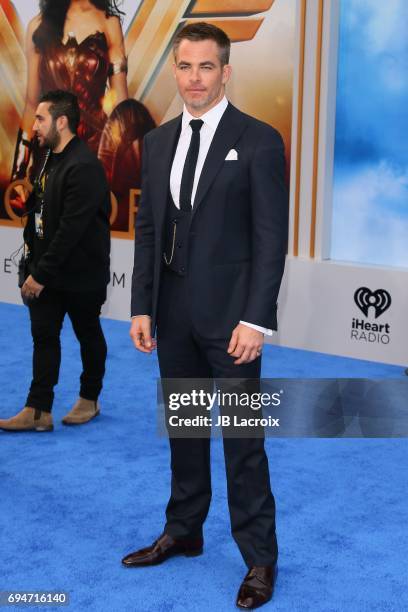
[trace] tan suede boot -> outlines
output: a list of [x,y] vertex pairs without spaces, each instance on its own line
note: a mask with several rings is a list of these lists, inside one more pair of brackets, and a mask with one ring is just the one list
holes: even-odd
[[100,414],[100,408],[99,403],[95,401],[89,400],[79,397],[75,404],[69,413],[62,419],[62,423],[66,425],[78,425],[83,424],[89,421],[95,417]]
[[7,419],[0,419],[0,429],[11,431],[35,431],[40,432],[49,431],[53,431],[53,422],[51,413],[46,412],[30,407],[25,406],[15,417]]

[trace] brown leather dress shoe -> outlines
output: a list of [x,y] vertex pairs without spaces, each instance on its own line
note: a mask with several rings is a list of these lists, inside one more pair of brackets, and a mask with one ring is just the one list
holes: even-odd
[[190,557],[201,555],[203,551],[203,538],[185,539],[174,539],[169,535],[164,533],[150,546],[132,553],[122,559],[122,564],[128,567],[142,567],[160,564],[169,558],[176,555],[183,555]]
[[241,585],[238,594],[236,604],[240,609],[253,609],[261,606],[271,599],[273,592],[275,580],[275,566],[255,566],[250,568]]

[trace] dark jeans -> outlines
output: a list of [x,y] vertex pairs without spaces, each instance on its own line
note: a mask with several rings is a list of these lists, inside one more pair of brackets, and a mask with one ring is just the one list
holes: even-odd
[[65,314],[69,316],[76,336],[80,344],[82,365],[83,369],[80,379],[80,396],[85,399],[96,401],[102,388],[107,350],[106,343],[100,323],[99,317],[102,305],[106,299],[106,288],[95,291],[71,292],[49,289],[45,288],[29,307],[31,323],[31,331],[33,339],[33,378],[25,405],[50,413],[54,397],[53,389],[58,381],[61,357],[60,334]]

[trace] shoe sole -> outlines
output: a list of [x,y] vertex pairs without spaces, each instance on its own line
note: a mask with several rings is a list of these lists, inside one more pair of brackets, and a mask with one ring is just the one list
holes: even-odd
[[196,551],[187,551],[183,553],[180,553],[187,557],[194,557],[199,556],[203,554],[203,548],[200,549]]
[[14,433],[19,434],[17,433],[34,432],[42,433],[46,432],[50,432],[54,430],[54,426],[46,426],[48,427],[40,428],[20,429],[11,429],[0,427],[0,430],[6,431],[10,433]]
[[199,556],[203,554],[203,548],[195,551],[184,551],[176,553],[164,558],[160,561],[151,563],[151,562],[142,563],[128,564],[122,562],[122,565],[127,568],[148,567],[159,565],[170,559],[174,557],[180,556],[191,557],[195,557]]
[[79,423],[73,422],[69,422],[62,419],[62,424],[68,426],[76,426],[83,425],[89,422],[100,414],[100,410],[98,410],[91,418],[86,421],[82,422],[77,422]]

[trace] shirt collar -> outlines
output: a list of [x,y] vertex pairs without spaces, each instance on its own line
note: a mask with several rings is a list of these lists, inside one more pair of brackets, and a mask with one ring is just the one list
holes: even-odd
[[[226,109],[228,105],[228,99],[224,96],[220,102],[208,111],[201,116],[199,118],[215,132],[217,128],[222,116]],[[189,126],[189,122],[194,119],[197,119],[197,117],[192,116],[184,104],[182,119],[182,133]]]
[[52,152],[51,156],[54,161],[58,160],[58,161],[63,159],[79,141],[79,137],[75,134],[74,136],[65,146],[63,150],[58,153]]

